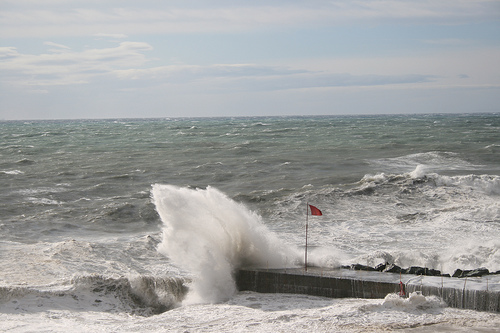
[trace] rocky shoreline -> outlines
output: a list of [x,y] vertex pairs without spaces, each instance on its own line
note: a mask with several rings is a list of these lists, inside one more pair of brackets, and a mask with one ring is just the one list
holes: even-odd
[[434,276],[453,277],[461,278],[476,277],[480,277],[488,275],[500,274],[500,270],[495,272],[491,272],[486,268],[482,267],[471,270],[456,269],[453,275],[447,274],[442,274],[441,271],[424,267],[414,266],[407,268],[402,268],[394,264],[386,263],[382,263],[374,267],[369,266],[360,264],[356,264],[348,265],[341,266],[341,268],[346,269],[368,271],[373,271],[393,273],[409,274],[418,275]]

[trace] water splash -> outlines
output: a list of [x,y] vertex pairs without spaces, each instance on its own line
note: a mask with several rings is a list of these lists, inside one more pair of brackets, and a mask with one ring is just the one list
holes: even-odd
[[262,223],[260,216],[249,210],[244,206],[232,200],[223,193],[212,187],[205,189],[192,189],[166,185],[154,184],[152,190],[152,199],[164,224],[163,233],[163,240],[157,249],[170,258],[174,263],[191,272],[195,277],[186,300],[187,303],[209,302],[213,303],[228,299],[237,291],[233,275],[238,268],[253,266],[276,268],[281,267],[287,262],[292,263],[298,260],[298,253],[286,245]]

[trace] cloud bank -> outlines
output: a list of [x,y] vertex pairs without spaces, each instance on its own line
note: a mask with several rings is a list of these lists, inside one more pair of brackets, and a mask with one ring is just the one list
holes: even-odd
[[52,86],[88,84],[103,79],[121,81],[121,88],[129,83],[135,86],[140,82],[142,86],[161,85],[173,85],[206,84],[205,90],[211,92],[235,90],[240,91],[264,91],[324,87],[359,86],[370,86],[429,82],[435,79],[432,75],[406,74],[402,75],[354,75],[346,73],[332,73],[279,66],[248,64],[184,65],[175,65],[143,68],[151,61],[146,54],[154,48],[147,43],[124,41],[113,47],[73,51],[70,47],[52,42],[44,42],[46,46],[50,47],[49,52],[37,55],[19,53],[17,49],[12,47],[0,47],[0,74],[9,84],[23,88],[31,87],[46,88]]
[[194,33],[230,33],[280,28],[322,26],[332,26],[344,24],[385,24],[391,21],[422,24],[457,24],[475,21],[493,21],[499,18],[500,9],[497,0],[478,0],[474,1],[458,0],[424,1],[377,0],[343,1],[311,1],[306,4],[297,1],[257,2],[240,1],[191,2],[170,1],[166,3],[151,0],[138,3],[131,1],[54,1],[8,0],[0,16],[0,38],[84,36],[106,33],[119,36],[126,35]]

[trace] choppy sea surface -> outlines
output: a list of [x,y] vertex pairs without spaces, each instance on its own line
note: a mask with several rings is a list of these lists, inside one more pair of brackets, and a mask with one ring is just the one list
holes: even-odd
[[455,269],[486,268],[493,272],[500,269],[500,114],[413,115],[86,120],[48,121],[0,121],[0,331],[25,332],[32,331],[77,332],[100,331],[177,331],[258,332],[281,331],[348,332],[401,330],[413,332],[452,331],[496,332],[500,324],[500,314],[447,308],[438,298],[415,295],[404,300],[389,294],[385,299],[330,299],[301,295],[273,295],[237,291],[232,276],[239,267],[296,267],[303,265],[306,202],[322,209],[323,216],[309,216],[309,259],[311,264],[329,268],[356,263],[370,265],[388,261],[403,267],[424,266],[452,274]]

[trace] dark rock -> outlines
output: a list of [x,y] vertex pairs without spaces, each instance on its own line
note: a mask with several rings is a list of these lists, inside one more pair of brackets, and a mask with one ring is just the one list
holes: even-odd
[[462,275],[462,277],[479,277],[490,274],[489,273],[489,270],[483,267],[482,268],[478,268],[473,270],[468,271],[464,271],[464,272]]
[[426,273],[427,269],[423,267],[415,266],[413,266],[405,270],[402,270],[402,273],[408,274],[421,275],[427,275]]
[[413,266],[405,269],[400,267],[396,265],[385,262],[386,263],[381,263],[374,267],[374,268],[366,265],[358,264],[346,265],[342,265],[341,268],[346,269],[356,270],[371,271],[375,271],[393,273],[399,273],[417,275],[435,276],[464,278],[467,277],[479,277],[490,274],[500,274],[500,270],[493,272],[489,272],[489,270],[483,267],[472,270],[468,270],[456,269],[453,275],[447,274],[442,274],[440,270],[425,268],[427,267]]
[[370,271],[374,271],[376,270],[372,267],[364,265],[358,264],[353,264],[352,266],[351,264],[351,269],[356,270]]
[[413,266],[405,270],[403,270],[404,273],[409,274],[419,275],[434,276],[440,276],[441,274],[442,273],[438,270],[426,268],[426,267]]
[[454,272],[453,277],[463,278],[466,277],[479,277],[490,274],[489,273],[489,270],[485,268],[476,268],[478,269],[470,270],[462,270],[458,269]]
[[398,266],[394,264],[390,264],[392,265],[388,265],[384,270],[384,272],[395,273],[401,273],[402,271],[401,267]]
[[442,276],[441,271],[433,269],[428,269],[426,275],[431,276]]

